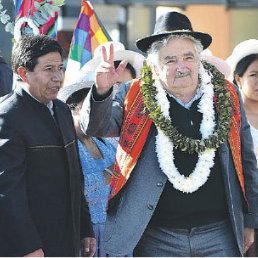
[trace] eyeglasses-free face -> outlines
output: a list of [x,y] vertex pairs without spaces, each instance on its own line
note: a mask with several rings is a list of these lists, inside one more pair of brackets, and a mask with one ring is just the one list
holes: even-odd
[[38,58],[38,62],[35,67],[33,71],[29,71],[24,68],[23,80],[26,82],[26,87],[29,92],[37,99],[44,104],[48,104],[52,100],[56,99],[58,92],[62,85],[64,78],[64,68],[62,59],[61,55],[57,52],[52,52]]

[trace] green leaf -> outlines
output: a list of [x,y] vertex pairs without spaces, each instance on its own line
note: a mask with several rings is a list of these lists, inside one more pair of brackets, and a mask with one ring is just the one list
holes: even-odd
[[35,1],[34,0],[34,5],[36,10],[39,10],[40,6],[41,6],[39,2]]

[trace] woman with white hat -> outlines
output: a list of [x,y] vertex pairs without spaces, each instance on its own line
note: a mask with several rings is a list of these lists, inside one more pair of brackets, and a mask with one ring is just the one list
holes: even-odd
[[77,83],[63,87],[59,92],[58,97],[60,99],[68,105],[71,111],[78,140],[78,145],[81,164],[84,176],[85,189],[84,193],[89,205],[91,219],[96,241],[96,250],[95,257],[104,257],[106,255],[103,249],[103,234],[106,217],[106,209],[109,192],[109,186],[112,176],[116,150],[114,146],[105,139],[96,137],[92,137],[83,133],[80,127],[79,118],[80,109],[84,100],[89,92],[93,82],[85,81],[86,82]]
[[229,77],[229,80],[233,81],[240,89],[247,117],[250,124],[252,134],[256,151],[256,155],[258,158],[258,40],[254,39],[250,39],[242,42],[235,47],[230,57],[226,60],[231,68],[231,73]]
[[[229,78],[231,80],[238,86],[241,92],[242,97],[247,118],[250,124],[250,128],[254,143],[254,148],[257,160],[258,158],[258,40],[254,39],[250,39],[242,42],[235,47],[233,51],[231,56],[226,60],[231,67],[231,74]],[[254,243],[247,253],[247,256],[258,256],[258,235],[256,230],[255,238],[256,238]]]

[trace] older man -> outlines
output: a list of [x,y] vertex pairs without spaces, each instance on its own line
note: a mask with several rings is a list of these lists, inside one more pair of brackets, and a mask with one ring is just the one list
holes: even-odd
[[0,215],[0,256],[78,256],[80,247],[82,246],[82,255],[93,256],[95,249],[95,241],[89,211],[83,193],[83,178],[79,158],[76,135],[71,114],[68,107],[62,102],[56,98],[64,77],[62,55],[62,49],[57,41],[44,35],[33,36],[25,35],[14,46],[12,56],[12,65],[16,76],[20,81],[14,91],[3,98],[0,104]]
[[89,134],[100,136],[108,136],[121,135],[116,157],[115,172],[113,177],[105,235],[106,252],[113,256],[125,255],[134,249],[134,256],[241,256],[253,242],[253,228],[258,227],[258,177],[252,140],[240,98],[237,91],[214,66],[200,61],[199,56],[201,51],[209,46],[212,40],[210,35],[193,31],[190,21],[185,15],[175,12],[169,12],[158,18],[153,35],[137,40],[137,47],[147,54],[147,62],[144,66],[141,78],[121,87],[112,104],[111,97],[112,85],[125,66],[126,60],[115,70],[112,53],[108,58],[103,48],[103,61],[96,72],[96,82],[90,98],[86,99],[81,114],[81,123],[84,130]]

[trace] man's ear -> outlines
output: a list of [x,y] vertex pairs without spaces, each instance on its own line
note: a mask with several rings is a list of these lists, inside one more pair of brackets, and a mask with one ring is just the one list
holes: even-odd
[[23,81],[26,82],[27,82],[27,71],[29,71],[25,68],[21,66],[17,69],[18,74]]
[[159,77],[159,70],[157,66],[155,65],[153,65],[155,75],[158,77]]

